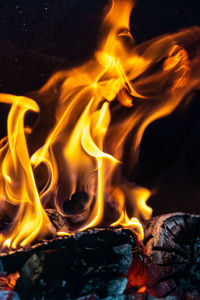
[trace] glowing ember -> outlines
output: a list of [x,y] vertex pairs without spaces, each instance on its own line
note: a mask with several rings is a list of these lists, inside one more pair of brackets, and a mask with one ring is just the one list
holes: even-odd
[[147,290],[148,289],[144,286],[140,288],[137,292],[137,293],[141,293],[141,294],[146,292]]
[[[84,221],[77,224],[68,232],[58,232],[58,235],[68,235],[76,231],[82,231],[90,227],[99,226],[131,226],[138,232],[141,240],[143,236],[143,230],[139,219],[149,219],[153,211],[146,203],[151,194],[148,190],[128,183],[124,169],[128,172],[133,168],[137,160],[139,146],[145,129],[151,122],[172,112],[186,95],[200,83],[197,74],[198,65],[196,59],[190,59],[184,47],[185,42],[192,43],[196,36],[200,33],[198,28],[189,29],[176,34],[167,35],[136,46],[129,30],[129,18],[134,3],[130,0],[113,0],[111,7],[103,21],[100,33],[101,40],[97,50],[90,61],[79,67],[59,72],[52,76],[45,86],[35,94],[38,104],[33,99],[4,94],[0,94],[0,102],[11,104],[7,126],[7,132],[8,136],[1,141],[0,158],[0,169],[1,221],[7,214],[13,222],[2,232],[0,237],[2,248],[14,248],[27,245],[36,239],[45,237],[52,229],[44,209],[49,202],[63,215],[63,202],[77,191],[84,191],[89,195],[88,216]],[[53,128],[49,128],[49,134],[43,144],[30,156],[26,137],[27,133],[31,136],[31,129],[24,126],[24,119],[27,112],[31,111],[39,114],[39,106],[43,101],[57,103],[56,116]],[[34,170],[42,165],[46,165],[46,183],[42,190],[38,189]],[[110,223],[106,223],[105,216],[105,206],[109,203],[117,213]],[[61,192],[60,181],[61,177],[65,181]],[[127,213],[127,202],[131,209]]]
[[0,290],[5,290],[12,291],[14,288],[18,279],[20,276],[18,272],[15,273],[11,274],[10,274],[6,276],[2,276],[1,274],[0,279]]

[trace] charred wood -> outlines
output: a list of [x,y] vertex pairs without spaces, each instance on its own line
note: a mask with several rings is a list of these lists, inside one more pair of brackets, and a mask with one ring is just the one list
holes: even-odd
[[[165,282],[171,282],[171,289],[168,290],[168,294],[172,294],[177,295],[177,299],[200,299],[200,216],[183,213],[177,213],[175,214],[169,214],[154,218],[147,223],[145,229],[145,236],[144,243],[146,246],[147,252],[152,261],[163,269],[162,278],[160,282],[161,287]],[[155,294],[160,290],[155,288],[153,289]]]
[[[101,299],[109,296],[116,297],[124,292],[128,281],[126,277],[132,261],[133,253],[133,248],[137,252],[139,248],[136,235],[132,230],[126,229],[90,229],[88,231],[65,237],[60,237],[47,241],[43,241],[33,246],[6,253],[0,255],[0,259],[2,267],[2,272],[12,273],[18,271],[20,275],[14,290],[19,293],[20,299],[41,299],[42,296],[45,299],[75,299],[81,296],[96,293]],[[54,298],[59,296],[61,298]]]
[[69,222],[68,218],[67,218],[59,213],[56,209],[45,209],[45,211],[47,215],[48,216],[50,221],[55,229],[55,233],[59,231],[62,232],[68,232],[69,230]]
[[68,251],[72,251],[73,249],[77,249],[82,250],[103,248],[108,249],[120,246],[124,244],[130,244],[133,248],[136,247],[136,242],[137,238],[134,232],[128,229],[102,229],[91,229],[87,231],[78,233],[70,236],[59,237],[48,240],[44,240],[34,245],[21,248],[17,250],[11,250],[6,253],[0,253],[0,266],[2,272],[14,273],[22,268],[26,261],[34,254],[35,254],[53,251],[61,251],[65,249]]
[[57,280],[47,281],[41,281],[35,286],[33,290],[23,292],[19,293],[21,299],[38,299],[36,300],[45,299],[77,299],[81,296],[85,295],[91,292],[98,294],[97,299],[103,299],[109,297],[112,299],[117,299],[118,296],[123,293],[126,286],[127,280],[125,277],[112,277],[108,276],[107,278],[105,277],[102,278],[100,277],[78,278],[74,280],[69,280],[67,283],[62,281]]

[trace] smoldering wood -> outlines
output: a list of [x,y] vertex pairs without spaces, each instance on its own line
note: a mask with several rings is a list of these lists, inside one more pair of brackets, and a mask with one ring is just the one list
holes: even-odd
[[46,299],[76,299],[84,295],[88,295],[90,292],[98,294],[98,299],[103,299],[107,297],[111,297],[111,299],[117,299],[115,298],[124,292],[127,283],[127,279],[124,277],[113,277],[109,276],[107,277],[96,277],[82,278],[78,278],[74,280],[70,280],[67,283],[63,281],[55,280],[50,281],[46,282],[47,281],[41,281],[32,289],[28,291],[20,291],[18,287],[17,288],[21,299],[33,299],[40,300],[43,296],[45,300]]
[[[57,249],[43,250],[42,253],[34,253],[27,261],[21,270],[21,277],[30,279],[32,285],[40,275],[47,279],[71,279],[88,276],[90,274],[104,275],[105,273],[109,273],[111,275],[126,275],[129,267],[132,260],[132,246],[129,244],[123,244],[117,247],[107,248],[107,249],[102,247],[98,248],[85,248],[63,249]],[[56,272],[57,266],[59,266],[59,270],[60,271]],[[32,274],[27,275],[27,272]],[[30,278],[26,277],[30,275]]]
[[167,293],[176,294],[178,298],[176,299],[181,299],[181,297],[190,297],[193,299],[200,299],[200,224],[200,215],[192,215],[184,213],[174,213],[153,218],[153,219],[148,222],[145,227],[145,237],[144,242],[149,256],[154,263],[162,267],[163,271],[161,282],[164,282],[169,279],[174,282],[174,287]]
[[101,297],[105,297],[110,296],[115,297],[120,294],[125,290],[127,283],[126,277],[132,261],[133,249],[137,249],[137,238],[134,232],[129,229],[97,229],[93,229],[71,236],[55,238],[47,241],[42,241],[36,245],[2,254],[0,256],[1,268],[3,272],[12,273],[18,271],[20,275],[14,291],[18,292],[21,299],[32,299],[33,295],[36,299],[40,299],[43,295],[47,300],[59,294],[60,299],[74,299],[91,293],[95,293]]
[[95,228],[97,229],[92,229],[69,236],[59,237],[54,238],[50,240],[45,240],[41,241],[34,245],[21,248],[15,250],[11,250],[6,253],[0,253],[0,268],[2,272],[13,273],[21,269],[25,262],[34,254],[42,253],[47,252],[66,249],[68,251],[75,249],[79,249],[80,251],[86,249],[97,249],[101,248],[108,249],[120,246],[124,244],[130,244],[133,248],[136,247],[136,238],[135,234],[132,230],[126,229],[107,229]]
[[[200,299],[199,290],[199,269],[200,216],[178,213],[153,218],[145,224],[145,236],[144,243],[146,247],[148,256],[144,252],[144,248],[140,247],[134,232],[129,229],[93,229],[67,237],[59,237],[49,240],[41,241],[35,245],[0,255],[1,271],[9,273],[20,271],[20,277],[15,288],[21,299],[42,299],[53,299],[58,296],[62,299],[76,299],[80,297],[84,300],[93,299],[143,300],[165,299],[170,300],[190,299],[195,300]],[[131,281],[134,287],[125,290],[130,273],[134,275]],[[147,291],[143,294],[138,294],[137,290],[143,285],[147,285]],[[137,278],[136,273],[143,275]]]

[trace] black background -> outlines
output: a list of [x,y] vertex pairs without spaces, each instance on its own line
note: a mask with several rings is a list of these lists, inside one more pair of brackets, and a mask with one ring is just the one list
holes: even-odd
[[[54,71],[81,64],[87,60],[93,52],[96,45],[99,27],[104,13],[108,4],[108,0],[3,0],[0,4],[0,91],[9,93],[22,94],[40,88]],[[149,204],[154,208],[154,215],[174,211],[184,211],[200,213],[200,110],[200,96],[198,92],[194,92],[193,99],[185,111],[181,105],[170,117],[156,121],[148,127],[143,137],[138,165],[131,178],[134,182],[158,191],[151,197]],[[200,24],[200,1],[162,0],[138,0],[135,6],[130,21],[132,33],[137,43],[141,42],[165,33],[174,32],[182,28]],[[1,136],[6,135],[6,120],[9,106],[1,105],[0,115],[1,125]]]

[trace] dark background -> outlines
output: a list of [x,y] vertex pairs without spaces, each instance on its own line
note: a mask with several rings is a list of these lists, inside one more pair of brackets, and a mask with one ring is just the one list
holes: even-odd
[[[98,31],[102,18],[108,4],[108,0],[1,0],[0,7],[0,91],[9,93],[22,94],[38,89],[44,84],[51,74],[58,70],[77,65],[87,60],[93,52],[96,46]],[[156,121],[148,127],[144,135],[138,164],[131,180],[157,191],[151,198],[149,204],[154,208],[154,215],[174,211],[184,211],[200,213],[200,123],[200,96],[198,92],[194,92],[193,99],[185,111],[181,106],[169,117]],[[131,16],[131,29],[137,44],[141,42],[165,33],[174,32],[182,28],[200,24],[200,1],[162,0],[138,0]],[[9,106],[1,105],[0,110],[1,127],[0,132],[3,137],[6,133],[6,120]]]

